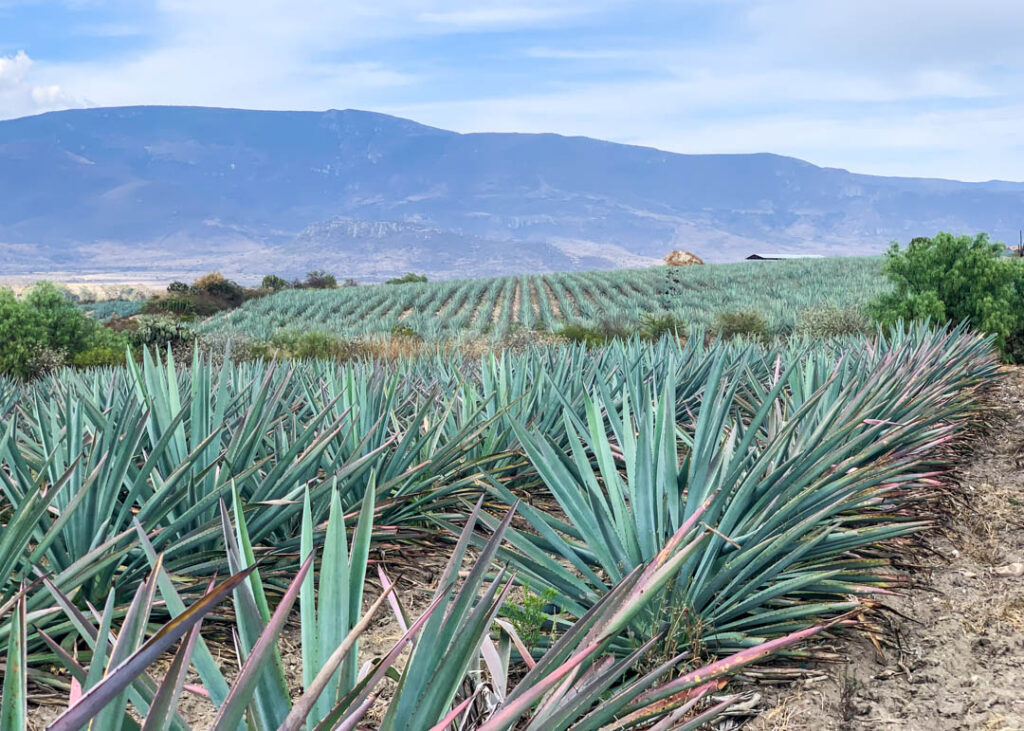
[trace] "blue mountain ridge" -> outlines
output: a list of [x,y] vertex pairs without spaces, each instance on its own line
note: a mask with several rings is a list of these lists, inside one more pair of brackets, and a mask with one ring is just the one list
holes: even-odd
[[65,271],[198,272],[216,268],[244,279],[272,270],[291,275],[316,267],[371,280],[414,269],[439,277],[644,265],[679,247],[711,261],[736,260],[756,251],[850,255],[880,252],[891,241],[945,230],[987,233],[1013,243],[1024,220],[1024,183],[997,181],[982,183],[861,175],[772,154],[684,155],[649,148],[553,134],[454,133],[392,116],[364,111],[286,112],[186,107],[123,107],[69,110],[0,122],[0,256],[8,273],[58,269]]

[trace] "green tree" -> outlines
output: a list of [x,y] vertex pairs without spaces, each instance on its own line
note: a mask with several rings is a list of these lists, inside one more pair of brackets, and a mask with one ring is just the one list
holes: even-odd
[[387,284],[424,283],[428,281],[427,276],[410,272],[400,277],[394,278],[386,281]]
[[315,270],[308,273],[306,279],[302,285],[304,288],[313,289],[336,289],[338,285],[334,275],[324,270]]
[[37,313],[18,301],[11,289],[0,289],[0,372],[23,378],[32,376],[32,364],[40,343],[46,339],[46,330]]
[[59,290],[52,283],[43,281],[35,285],[24,300],[24,305],[35,313],[45,330],[45,336],[40,344],[53,350],[73,354],[80,352],[90,347],[100,325],[88,317]]
[[893,290],[880,296],[869,305],[869,313],[882,324],[891,325],[900,319],[908,320],[928,318],[937,321],[969,322],[978,330],[994,335],[997,346],[1005,351],[1008,341],[1020,327],[1022,299],[1018,291],[1023,271],[1014,261],[1003,256],[1004,244],[991,242],[986,234],[956,236],[941,232],[932,238],[914,238],[904,250],[895,241],[887,253],[883,271],[893,284]]
[[268,274],[262,278],[261,288],[270,290],[276,292],[288,287],[288,282],[283,278],[273,274]]
[[40,282],[20,302],[10,289],[0,289],[0,373],[27,379],[51,368],[71,363],[84,366],[123,361],[127,338],[124,334],[114,332],[89,317],[50,282]]

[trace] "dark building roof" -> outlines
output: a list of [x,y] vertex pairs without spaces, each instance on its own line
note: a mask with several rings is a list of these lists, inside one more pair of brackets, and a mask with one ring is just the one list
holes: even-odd
[[765,254],[753,253],[746,257],[747,260],[777,260],[792,259],[815,258],[824,258],[820,255],[808,254],[785,254],[771,253]]

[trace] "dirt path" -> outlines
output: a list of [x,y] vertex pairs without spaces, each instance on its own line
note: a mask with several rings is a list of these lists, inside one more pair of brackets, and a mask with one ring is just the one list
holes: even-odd
[[885,603],[907,618],[889,614],[889,634],[882,659],[866,639],[847,647],[848,665],[828,670],[831,678],[823,682],[808,682],[782,695],[778,702],[747,727],[760,730],[809,729],[864,731],[879,729],[938,731],[966,729],[1006,730],[1024,727],[1024,419],[1024,369],[1014,369],[998,388],[998,398],[1007,418],[977,444],[973,455],[958,473],[967,503],[948,529],[933,536],[930,543],[936,554],[910,576],[917,587]]
[[503,311],[505,302],[508,297],[508,293],[504,287],[496,299],[490,314],[489,321],[492,325],[498,324],[501,319],[501,315]]
[[528,282],[528,288],[527,295],[530,299],[530,303],[533,314],[533,322],[537,322],[540,320],[541,310],[539,299],[541,297],[536,281],[531,278],[527,280]]
[[512,316],[512,322],[518,324],[520,321],[520,314],[522,282],[521,278],[516,280],[511,309],[512,309],[511,318]]
[[564,318],[557,298],[549,282],[545,279],[541,281],[544,294],[547,297],[551,311],[555,320],[560,321]]

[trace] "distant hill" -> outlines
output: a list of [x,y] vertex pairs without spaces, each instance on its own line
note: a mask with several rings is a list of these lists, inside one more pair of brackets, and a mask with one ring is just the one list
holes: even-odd
[[1014,243],[1024,217],[1024,183],[976,183],[860,175],[775,155],[680,155],[654,149],[551,134],[457,134],[386,115],[360,111],[279,112],[180,107],[127,107],[65,111],[0,122],[0,256],[7,274],[52,270],[84,272],[118,270],[134,276],[157,271],[176,276],[217,268],[237,277],[254,278],[271,270],[292,276],[319,267],[367,280],[414,270],[440,277],[637,266],[652,263],[672,249],[690,250],[708,261],[736,260],[754,251],[829,254],[876,254],[893,238],[904,240],[939,230],[982,231]]

